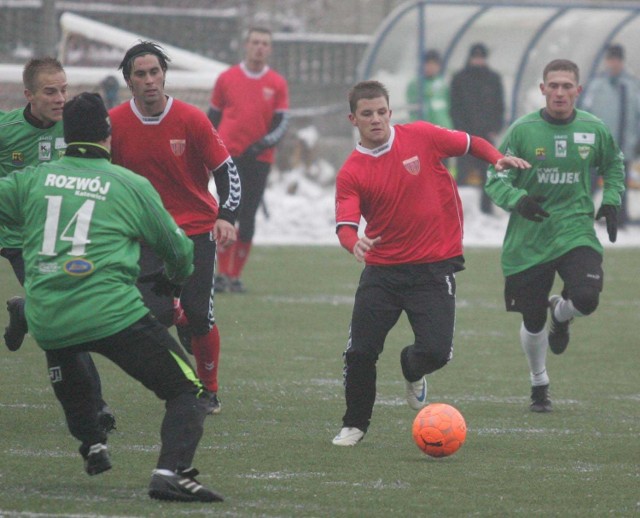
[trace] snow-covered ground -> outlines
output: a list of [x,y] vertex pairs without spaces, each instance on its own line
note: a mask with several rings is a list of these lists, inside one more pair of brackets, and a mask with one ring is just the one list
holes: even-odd
[[[333,186],[322,187],[318,184],[293,171],[282,174],[274,171],[268,188],[265,194],[265,210],[260,210],[257,217],[255,243],[264,244],[339,245],[335,234],[334,193]],[[508,214],[496,207],[494,216],[483,215],[479,209],[479,190],[474,187],[461,187],[460,191],[465,213],[465,230],[464,245],[470,247],[482,246],[497,247],[501,245],[508,221]],[[627,247],[640,247],[640,225],[630,225],[626,228],[619,230],[617,242],[613,245],[609,243],[604,223],[596,223],[596,231],[604,246]],[[640,218],[640,190],[630,190],[629,195],[630,216]]]

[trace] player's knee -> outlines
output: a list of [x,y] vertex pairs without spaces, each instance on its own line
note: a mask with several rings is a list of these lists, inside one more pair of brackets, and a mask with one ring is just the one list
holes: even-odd
[[445,351],[444,350],[440,350],[433,354],[431,358],[430,367],[430,372],[433,372],[442,368],[450,361],[451,357],[451,353],[450,349]]
[[244,242],[251,242],[253,238],[255,231],[255,225],[252,223],[245,223],[243,226],[242,223],[239,227],[238,236],[238,240]]
[[191,332],[193,336],[204,336],[208,334],[213,329],[213,325],[210,321],[206,320],[202,320],[198,319],[193,322],[189,321],[189,327]]
[[369,368],[376,365],[377,358],[376,356],[364,351],[350,349],[345,352],[344,357],[345,361],[345,365],[348,369]]
[[599,302],[599,291],[595,288],[587,286],[572,290],[570,297],[574,307],[578,311],[583,315],[588,315],[592,313],[597,309]]
[[154,315],[159,322],[164,326],[168,328],[172,326],[174,322],[174,317],[173,310],[167,310],[165,311],[158,311],[154,312]]
[[209,312],[207,307],[193,309],[193,308],[182,305],[185,312],[191,333],[196,336],[204,336],[208,334],[216,323]]
[[420,350],[416,349],[411,356],[411,368],[414,373],[421,375],[429,374],[443,368],[451,359],[451,347],[438,348],[434,347],[430,347]]
[[538,310],[522,312],[524,326],[527,331],[532,334],[537,334],[543,330],[546,322],[547,316],[547,308],[545,307]]

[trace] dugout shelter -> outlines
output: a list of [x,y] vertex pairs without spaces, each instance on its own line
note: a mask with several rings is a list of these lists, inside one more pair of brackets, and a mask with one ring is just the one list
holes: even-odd
[[640,2],[592,1],[555,1],[415,0],[399,5],[381,24],[360,64],[359,75],[360,79],[379,79],[389,88],[396,122],[408,117],[407,105],[403,105],[407,83],[414,77],[421,78],[421,56],[429,49],[437,49],[443,57],[443,74],[449,81],[454,73],[464,67],[471,45],[482,42],[489,50],[489,66],[502,75],[505,90],[506,116],[505,127],[518,117],[542,106],[544,101],[538,87],[544,66],[554,58],[567,58],[577,63],[581,71],[581,84],[588,85],[590,79],[600,71],[606,47],[614,42],[625,47],[627,69],[640,78],[640,8]]

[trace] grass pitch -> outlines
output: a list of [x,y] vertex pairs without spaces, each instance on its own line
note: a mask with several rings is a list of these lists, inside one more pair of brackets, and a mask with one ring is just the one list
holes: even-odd
[[[528,412],[529,383],[526,362],[518,341],[519,316],[504,312],[498,250],[467,249],[467,270],[458,274],[458,311],[453,361],[429,378],[429,399],[455,405],[467,419],[467,443],[453,456],[436,460],[422,455],[411,439],[411,424],[415,414],[404,402],[398,352],[413,340],[405,316],[389,335],[378,369],[378,395],[371,429],[356,448],[337,448],[330,441],[338,431],[344,409],[341,354],[346,342],[352,302],[361,266],[337,247],[255,247],[246,274],[247,294],[216,296],[216,313],[223,341],[220,371],[222,414],[207,418],[205,433],[195,460],[202,483],[226,495],[222,504],[175,504],[150,501],[145,491],[157,457],[162,403],[102,357],[95,356],[102,378],[105,396],[117,415],[118,429],[109,439],[113,470],[91,478],[84,473],[76,442],[68,433],[61,410],[48,383],[44,356],[30,337],[15,354],[0,346],[0,516],[42,517],[124,516],[131,517],[230,516],[238,517],[541,516],[637,516],[640,512],[640,387],[638,342],[640,291],[636,249],[607,249],[605,257],[605,287],[597,313],[574,323],[568,352],[548,358],[554,413],[541,415]],[[0,302],[21,291],[4,259],[0,263]]]

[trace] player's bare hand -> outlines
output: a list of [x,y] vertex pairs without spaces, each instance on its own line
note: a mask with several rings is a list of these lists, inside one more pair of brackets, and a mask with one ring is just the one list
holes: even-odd
[[364,262],[364,259],[367,252],[376,246],[381,239],[381,235],[373,239],[363,236],[358,240],[354,246],[353,253],[356,259],[360,262]]
[[527,169],[531,168],[531,164],[525,160],[518,157],[512,156],[505,156],[497,161],[495,165],[495,171],[501,171],[514,168],[521,169]]
[[218,247],[222,250],[231,245],[236,241],[237,237],[237,232],[235,226],[226,220],[218,219],[214,226],[214,237],[216,241]]

